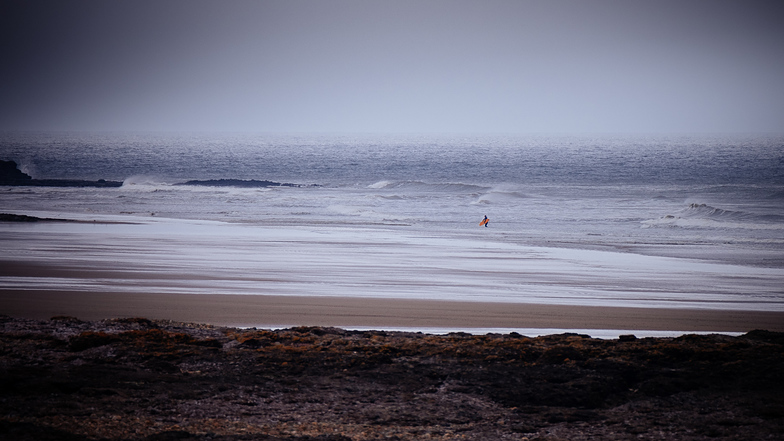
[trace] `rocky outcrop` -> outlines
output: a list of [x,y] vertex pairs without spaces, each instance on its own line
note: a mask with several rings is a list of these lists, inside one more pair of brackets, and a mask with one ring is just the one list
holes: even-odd
[[13,161],[0,160],[0,184],[5,185],[24,185],[33,179],[28,175],[19,170],[17,164]]
[[70,317],[56,317],[46,322],[0,317],[0,439],[31,440],[49,439],[150,441],[157,440],[294,440],[298,441],[431,440],[587,440],[668,439],[691,440],[734,439],[779,439],[784,427],[784,334],[756,331],[736,338],[722,335],[604,340],[569,334],[529,338],[515,333],[480,335],[458,333],[447,335],[374,331],[349,331],[335,328],[303,327],[279,330],[237,329],[136,318],[86,322]]
[[66,221],[70,221],[64,219],[42,218],[33,216],[13,214],[11,213],[0,213],[0,222],[28,222],[51,221],[60,221],[58,222]]
[[117,181],[109,181],[101,179],[96,181],[80,180],[48,179],[35,179],[19,170],[17,164],[13,161],[0,160],[0,185],[7,186],[32,186],[55,187],[119,187],[123,185],[123,182]]
[[[116,181],[109,181],[101,179],[96,181],[56,179],[35,179],[18,169],[18,165],[13,161],[0,160],[0,186],[35,186],[58,187],[121,187],[124,182]],[[192,180],[174,184],[175,185],[203,186],[218,187],[261,188],[270,187],[316,187],[320,185],[305,185],[289,183],[283,183],[266,180],[216,179],[210,180]]]
[[221,179],[216,180],[191,180],[186,182],[174,184],[178,185],[207,186],[216,187],[237,187],[252,188],[275,187],[301,187],[301,185],[289,183],[282,183],[265,180],[259,180]]

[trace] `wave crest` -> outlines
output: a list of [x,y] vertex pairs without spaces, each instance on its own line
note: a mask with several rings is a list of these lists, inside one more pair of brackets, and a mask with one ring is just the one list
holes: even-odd
[[511,190],[492,190],[480,196],[473,204],[484,204],[507,203],[515,203],[517,200],[530,198],[530,196],[522,192]]
[[382,180],[368,186],[366,188],[379,190],[394,189],[401,189],[406,191],[437,192],[461,194],[469,194],[481,192],[487,190],[487,188],[479,185],[449,182],[439,183],[431,183],[420,181],[396,181]]
[[693,228],[744,229],[767,230],[784,230],[784,216],[769,214],[758,214],[741,211],[721,209],[702,203],[692,203],[676,215],[668,214],[658,219],[643,221],[642,224],[647,227],[670,227]]
[[752,217],[752,214],[738,211],[728,210],[717,208],[706,204],[692,203],[683,211],[685,216],[692,217],[714,218],[719,219],[739,219]]
[[135,175],[127,178],[123,181],[123,187],[130,186],[152,186],[156,187],[165,186],[169,186],[172,184],[158,177],[149,175]]
[[383,180],[378,182],[377,182],[368,186],[367,188],[374,189],[378,189],[385,188],[391,185],[392,185],[392,181]]

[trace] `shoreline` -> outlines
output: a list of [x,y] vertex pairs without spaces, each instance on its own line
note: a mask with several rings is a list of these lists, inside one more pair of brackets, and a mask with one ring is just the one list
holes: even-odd
[[784,312],[693,309],[674,309],[505,303],[492,303],[403,299],[211,294],[132,293],[0,289],[0,314],[21,318],[46,319],[56,316],[72,316],[84,320],[94,320],[135,317],[236,327],[312,326],[373,329],[407,328],[411,330],[426,329],[516,329],[665,331],[689,333],[722,332],[743,333],[758,329],[784,333]]

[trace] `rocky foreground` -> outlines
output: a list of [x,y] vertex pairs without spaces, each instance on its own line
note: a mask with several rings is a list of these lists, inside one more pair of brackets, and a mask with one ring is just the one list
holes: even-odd
[[417,333],[348,331],[334,328],[296,328],[277,331],[215,327],[135,318],[90,322],[60,316],[44,322],[0,317],[0,440],[332,440],[530,440],[732,439],[755,440],[784,438],[784,334],[756,330],[738,338],[719,335],[637,339],[629,335],[617,340],[601,340],[573,334],[529,338],[516,334],[475,336],[461,333],[440,336]]

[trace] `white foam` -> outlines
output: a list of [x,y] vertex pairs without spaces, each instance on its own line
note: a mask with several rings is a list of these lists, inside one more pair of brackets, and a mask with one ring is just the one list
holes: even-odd
[[383,180],[378,182],[377,182],[368,186],[367,188],[375,189],[379,189],[388,187],[388,186],[392,185],[392,181]]

